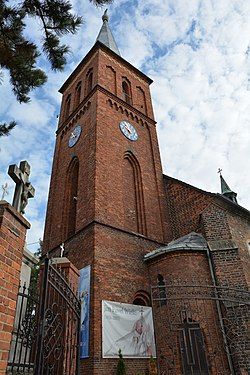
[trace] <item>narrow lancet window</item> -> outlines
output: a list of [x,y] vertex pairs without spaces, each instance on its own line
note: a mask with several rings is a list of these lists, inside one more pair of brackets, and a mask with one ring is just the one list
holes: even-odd
[[79,104],[81,100],[81,90],[82,90],[81,86],[81,82],[79,82],[76,87],[75,94],[75,106],[76,108]]
[[68,181],[68,187],[67,185],[68,191],[68,207],[66,221],[67,219],[67,237],[71,236],[75,233],[76,229],[77,204],[78,196],[78,184],[79,166],[79,162],[77,158],[74,158],[71,163],[69,170]]
[[122,83],[122,87],[123,97],[124,101],[128,103],[128,104],[132,104],[131,91],[129,85],[126,81],[123,81]]
[[158,274],[157,278],[158,282],[159,298],[159,302],[160,306],[165,305],[166,303],[167,298],[166,293],[166,287],[164,277],[160,274]]
[[87,76],[87,90],[86,95],[92,90],[93,84],[93,73],[91,70]]
[[65,106],[65,120],[67,119],[70,113],[71,109],[71,94],[69,94],[66,99]]

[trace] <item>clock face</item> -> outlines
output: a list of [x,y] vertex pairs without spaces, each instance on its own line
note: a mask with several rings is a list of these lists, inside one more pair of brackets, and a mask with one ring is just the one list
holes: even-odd
[[138,139],[138,135],[135,128],[129,122],[125,121],[121,121],[119,125],[121,131],[124,135],[127,138],[132,141],[136,141]]
[[82,130],[80,125],[77,125],[71,133],[69,138],[68,141],[68,145],[69,147],[73,147],[77,142],[80,136]]

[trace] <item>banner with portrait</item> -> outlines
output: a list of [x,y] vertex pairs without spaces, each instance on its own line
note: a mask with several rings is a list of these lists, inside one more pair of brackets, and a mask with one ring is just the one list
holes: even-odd
[[146,358],[151,356],[155,357],[156,355],[152,309],[151,307],[134,305],[108,301],[102,301],[102,342],[103,358],[107,358],[118,357],[118,352],[120,348],[124,357],[139,358]]
[[80,330],[80,358],[89,358],[89,329],[90,299],[90,284],[91,268],[92,267],[88,266],[81,269],[80,272],[79,289],[79,293],[81,304]]

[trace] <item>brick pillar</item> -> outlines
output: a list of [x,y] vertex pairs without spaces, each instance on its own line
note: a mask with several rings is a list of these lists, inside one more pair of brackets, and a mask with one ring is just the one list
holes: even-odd
[[8,358],[15,315],[17,296],[19,288],[21,266],[22,262],[23,250],[26,236],[26,232],[30,227],[30,223],[8,203],[5,201],[0,201],[0,375],[4,375],[6,372]]
[[70,285],[71,285],[71,289],[75,291],[75,293],[78,289],[79,276],[79,272],[77,268],[70,262],[68,258],[64,257],[60,258],[53,258],[53,264],[60,268],[65,276],[65,277]]

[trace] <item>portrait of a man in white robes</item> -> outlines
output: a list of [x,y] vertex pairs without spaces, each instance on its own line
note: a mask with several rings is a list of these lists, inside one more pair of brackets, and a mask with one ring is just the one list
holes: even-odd
[[108,306],[104,306],[103,313],[103,357],[115,357],[118,355],[118,351],[120,348],[124,357],[146,357],[155,356],[155,348],[154,333],[152,315],[152,309],[149,307],[115,303],[112,302],[102,301],[112,305]]

